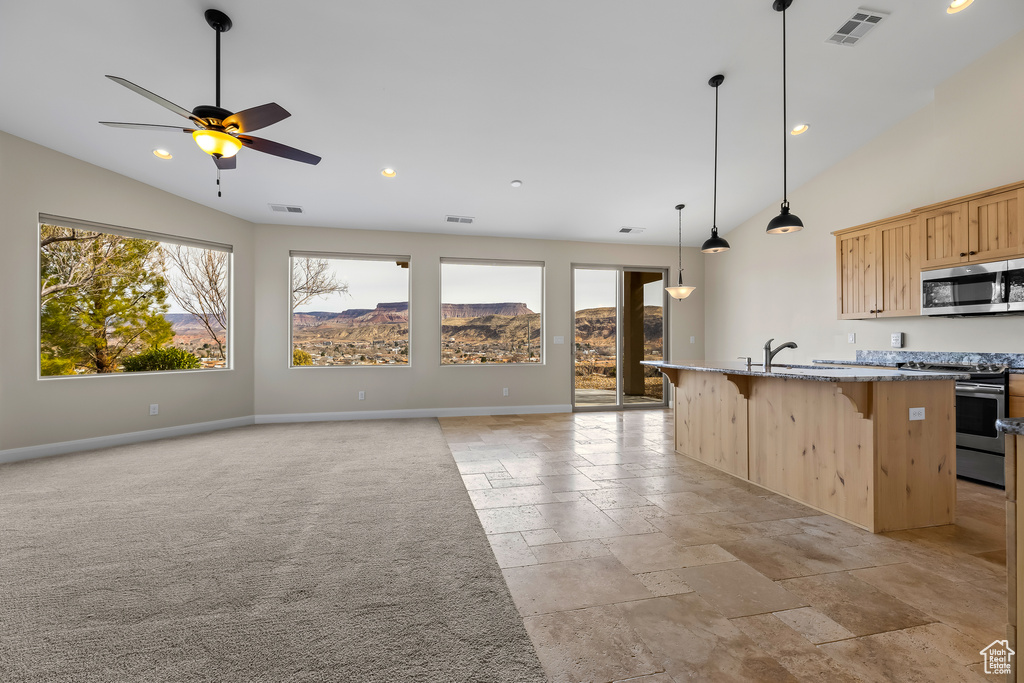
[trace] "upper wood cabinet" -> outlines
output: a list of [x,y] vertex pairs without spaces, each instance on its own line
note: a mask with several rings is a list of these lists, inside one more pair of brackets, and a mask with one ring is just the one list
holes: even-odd
[[921,232],[920,251],[921,269],[925,270],[976,262],[982,262],[1024,256],[1024,227],[1020,213],[1024,205],[1024,188],[1016,188],[983,196],[979,195],[954,203],[919,210]]
[[917,249],[919,220],[915,214],[907,215],[834,233],[837,238],[837,304],[840,319],[858,319],[918,315],[920,311],[920,268]]

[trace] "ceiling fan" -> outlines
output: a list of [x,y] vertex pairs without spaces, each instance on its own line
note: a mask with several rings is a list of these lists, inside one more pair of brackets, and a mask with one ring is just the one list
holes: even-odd
[[192,122],[195,128],[154,124],[127,123],[100,121],[101,124],[113,127],[146,130],[171,130],[190,133],[201,149],[212,156],[218,170],[236,169],[235,154],[244,147],[288,159],[314,165],[321,161],[321,157],[269,140],[249,135],[253,131],[269,126],[291,116],[284,108],[273,102],[234,113],[220,106],[220,35],[230,29],[232,25],[230,18],[220,10],[210,9],[205,12],[205,20],[216,33],[216,105],[198,105],[191,112],[121,77],[107,75],[106,77],[120,84]]

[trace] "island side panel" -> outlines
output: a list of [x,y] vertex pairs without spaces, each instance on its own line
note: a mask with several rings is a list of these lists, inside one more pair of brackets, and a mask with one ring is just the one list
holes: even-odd
[[858,407],[842,391],[837,383],[776,378],[753,378],[749,401],[750,429],[749,473],[751,481],[870,530],[875,531],[872,479],[874,462],[873,453],[872,423],[858,412]]
[[[875,514],[877,531],[891,531],[954,523],[956,495],[956,461],[955,390],[953,381],[914,381],[910,382],[879,382],[874,384],[876,476]],[[910,421],[909,416],[910,408],[925,408],[925,419]]]
[[721,373],[680,370],[676,375],[675,414],[676,450],[682,454],[744,479],[748,476],[747,401],[740,388],[746,384],[746,378],[737,378],[738,385]]

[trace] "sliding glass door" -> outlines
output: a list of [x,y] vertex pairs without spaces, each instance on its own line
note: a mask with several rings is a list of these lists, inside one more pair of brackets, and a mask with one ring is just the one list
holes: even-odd
[[573,267],[574,352],[573,375],[573,404],[575,409],[610,409],[640,407],[661,407],[666,405],[664,383],[660,372],[642,365],[642,360],[663,360],[664,353],[665,270],[616,266],[595,266],[582,265]]

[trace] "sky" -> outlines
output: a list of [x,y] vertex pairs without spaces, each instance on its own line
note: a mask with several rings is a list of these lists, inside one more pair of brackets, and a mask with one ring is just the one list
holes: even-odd
[[[543,291],[541,269],[535,266],[498,266],[452,263],[442,263],[441,267],[442,303],[483,303],[522,302],[535,313],[542,310]],[[349,259],[329,259],[335,279],[348,285],[348,293],[316,298],[295,309],[300,312],[318,311],[339,312],[349,309],[374,309],[378,303],[405,301],[409,299],[409,269],[402,269],[392,261],[373,261]],[[575,310],[615,306],[617,270],[575,269]],[[645,286],[645,305],[661,306],[663,301],[663,284],[657,281]],[[169,296],[170,313],[185,312]],[[410,267],[418,267],[414,261]]]
[[[616,291],[618,276],[617,270],[588,269],[576,268],[574,272],[575,276],[575,292],[574,311],[592,308],[616,306]],[[650,306],[663,306],[664,288],[663,282],[658,281],[644,286],[644,304]]]
[[348,284],[348,292],[315,298],[306,304],[296,307],[297,312],[321,311],[326,312],[339,312],[349,309],[375,309],[378,303],[400,302],[409,300],[409,269],[404,269],[396,265],[395,261],[377,261],[346,259],[328,259],[337,282]]

